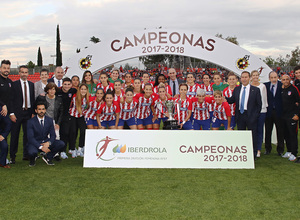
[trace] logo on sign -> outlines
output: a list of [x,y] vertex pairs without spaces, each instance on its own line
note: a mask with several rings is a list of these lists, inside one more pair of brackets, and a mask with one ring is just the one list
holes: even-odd
[[236,65],[239,70],[244,70],[250,65],[249,62],[250,55],[246,55],[242,58],[240,58],[236,61]]
[[[97,159],[100,159],[105,161],[109,161],[113,159],[114,159],[114,157],[110,158],[107,159],[103,157],[104,153],[106,152],[108,147],[110,143],[111,142],[119,139],[114,139],[107,136],[106,137],[102,139],[98,142],[97,141],[96,149],[96,153]],[[118,148],[117,149],[115,146],[114,150],[116,148],[116,153]],[[124,145],[125,147],[125,151],[126,149],[126,145]],[[122,149],[123,152],[123,150],[121,147],[120,150],[121,153],[121,149]],[[119,147],[118,144],[117,146]]]
[[91,67],[92,63],[91,64],[92,55],[88,55],[87,57],[80,59],[79,63],[79,67],[84,70],[89,69]]

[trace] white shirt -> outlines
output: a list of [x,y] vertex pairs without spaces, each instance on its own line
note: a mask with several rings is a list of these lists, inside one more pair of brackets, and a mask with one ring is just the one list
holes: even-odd
[[[261,98],[262,102],[262,106],[261,113],[266,113],[267,111],[268,104],[267,97],[267,91],[266,86],[262,83],[261,83],[257,86],[260,90]],[[275,86],[274,89],[275,91]]]
[[244,108],[244,110],[247,110],[247,105],[249,97],[250,89],[250,84],[246,85],[248,86],[241,85],[240,98],[239,96],[240,100],[240,104],[239,109],[241,108],[242,96],[244,89],[245,88],[246,88],[245,93]]
[[27,80],[25,81],[24,81],[21,79],[20,78],[21,86],[22,90],[23,102],[22,108],[25,108],[25,89],[24,82],[26,83],[27,91],[27,108],[31,108],[30,101],[30,95],[29,84]]
[[[58,87],[62,87],[62,79],[60,80],[56,79],[56,77],[53,77],[54,81],[54,82]],[[60,81],[60,86],[58,85],[58,81]]]
[[40,118],[37,116],[38,119],[40,124],[41,124],[41,120],[43,120],[43,125],[44,127],[45,119],[44,121],[45,117],[41,118]]

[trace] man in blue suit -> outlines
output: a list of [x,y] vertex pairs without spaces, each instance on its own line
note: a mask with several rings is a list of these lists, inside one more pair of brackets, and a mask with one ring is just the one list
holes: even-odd
[[38,114],[27,122],[27,126],[28,148],[28,153],[30,157],[30,162],[29,166],[35,166],[35,161],[38,152],[43,152],[46,154],[42,158],[47,165],[54,165],[52,161],[54,155],[62,150],[64,146],[63,142],[59,140],[56,140],[56,138],[53,120],[52,118],[45,116],[46,110],[45,103],[37,103],[35,111]]
[[[4,116],[5,115],[0,114],[0,167],[6,168],[10,168],[10,166],[6,164],[6,160],[8,152],[8,150],[7,137],[10,131],[11,127],[11,123],[8,115]],[[0,106],[0,113],[2,110],[2,106]]]
[[284,134],[281,118],[282,118],[283,109],[282,100],[282,84],[279,80],[278,74],[274,71],[273,71],[269,73],[269,82],[265,83],[265,85],[267,89],[267,96],[268,104],[265,125],[265,155],[269,155],[271,152],[272,148],[271,141],[271,137],[274,124],[275,124],[277,137],[277,152],[279,156],[283,154],[284,148],[284,138],[283,134]]
[[261,98],[260,89],[254,86],[250,85],[250,73],[244,70],[241,75],[241,81],[242,85],[235,88],[233,94],[230,98],[226,98],[229,104],[236,103],[236,107],[235,116],[238,130],[245,130],[247,129],[252,131],[253,149],[254,153],[254,157],[256,160],[257,150],[257,123],[260,113],[262,107],[262,103]]

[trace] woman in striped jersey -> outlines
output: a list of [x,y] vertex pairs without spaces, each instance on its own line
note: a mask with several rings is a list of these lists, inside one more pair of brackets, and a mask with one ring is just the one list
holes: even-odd
[[[90,97],[87,85],[83,84],[81,84],[78,89],[76,95],[73,96],[70,106],[69,110],[70,118],[70,140],[69,147],[71,151],[72,157],[73,158],[77,157],[77,155],[84,157],[83,156],[85,137],[86,124],[85,122],[84,115],[86,111],[89,107],[89,101]],[[77,152],[75,147],[77,132],[77,128],[81,129],[80,130],[79,145]]]
[[154,93],[158,94],[158,87],[160,83],[163,83],[165,85],[166,95],[169,98],[173,97],[172,96],[172,92],[171,88],[166,82],[166,80],[165,75],[161,74],[158,74],[155,80],[154,88],[153,92],[154,90]]
[[133,86],[134,88],[134,96],[135,96],[140,93],[142,93],[143,89],[142,91],[141,83],[141,79],[139,78],[135,78]]
[[85,117],[88,130],[89,129],[98,129],[98,125],[96,117],[96,113],[99,108],[100,108],[101,104],[103,104],[104,91],[102,88],[98,88],[96,91],[96,98],[92,101],[90,103],[90,107],[85,114]]
[[134,95],[132,87],[128,87],[126,90],[125,95],[125,100],[123,97],[121,98],[120,107],[120,117],[118,125],[118,129],[123,129],[125,121],[129,128],[132,129],[136,130],[137,128],[135,114],[135,110],[137,106],[137,101],[133,100]]
[[188,73],[187,76],[186,82],[188,86],[187,97],[190,98],[196,97],[198,88],[200,88],[199,84],[195,83],[196,77],[195,79],[195,74],[192,73]]
[[108,127],[110,129],[117,129],[119,118],[120,108],[119,103],[114,101],[114,93],[110,90],[109,90],[105,93],[104,98],[105,102],[103,103],[97,111],[96,117],[98,125],[98,126],[100,129],[104,129]]
[[[213,85],[210,81],[211,81],[211,78],[209,74],[205,73],[204,75],[203,73],[203,84],[200,85],[200,88],[205,90],[206,94],[206,96],[212,96],[213,94],[213,88],[212,84]],[[212,120],[213,115],[213,111],[212,104],[209,105],[210,119]]]
[[102,88],[103,89],[105,93],[109,90],[111,90],[112,91],[114,87],[113,88],[113,84],[109,82],[107,73],[103,72],[100,75],[100,83],[97,84],[97,89],[100,88]]
[[122,88],[121,82],[120,80],[116,80],[113,84],[114,84],[114,101],[120,101],[120,98],[124,96],[124,92]]

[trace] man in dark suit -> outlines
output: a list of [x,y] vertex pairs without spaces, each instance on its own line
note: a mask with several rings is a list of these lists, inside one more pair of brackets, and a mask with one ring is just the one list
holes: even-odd
[[270,82],[265,83],[265,85],[267,89],[267,98],[268,104],[266,117],[265,124],[265,155],[269,155],[271,152],[272,148],[271,141],[271,137],[274,124],[275,124],[277,136],[277,152],[279,156],[281,156],[284,150],[284,146],[283,127],[281,121],[283,109],[282,102],[282,83],[277,79],[279,79],[278,74],[274,71],[273,71],[269,73],[269,78]]
[[241,75],[241,81],[242,85],[235,88],[231,97],[230,98],[226,98],[229,104],[236,103],[236,107],[235,116],[238,130],[245,130],[247,129],[252,131],[253,148],[254,152],[254,157],[256,160],[257,150],[257,123],[260,113],[262,106],[261,96],[260,93],[260,89],[256,87],[249,84],[250,80],[250,72],[244,71]]
[[54,76],[46,81],[49,83],[50,82],[54,82],[57,86],[58,87],[60,88],[61,87],[63,82],[62,83],[62,79],[64,75],[64,71],[62,67],[56,67],[54,74]]
[[179,85],[185,82],[181,79],[178,79],[177,77],[176,70],[174,68],[170,68],[169,71],[168,76],[169,74],[169,80],[168,78],[167,82],[170,86],[172,91],[172,95],[175,96],[177,94],[179,94]]
[[47,165],[54,165],[52,161],[53,157],[56,153],[61,151],[64,147],[64,143],[60,140],[56,140],[56,138],[53,120],[52,118],[45,116],[46,110],[46,106],[44,102],[40,102],[42,103],[37,103],[35,111],[38,114],[32,118],[28,122],[27,126],[28,148],[28,153],[30,157],[30,162],[29,166],[35,166],[35,161],[38,152],[43,152],[46,154],[42,158]]
[[23,160],[29,160],[28,155],[26,145],[27,147],[27,121],[33,116],[34,102],[35,98],[34,97],[34,83],[27,80],[28,76],[28,68],[25,66],[20,66],[19,68],[20,80],[14,81],[12,84],[12,93],[10,114],[10,118],[13,123],[12,124],[11,132],[10,153],[11,163],[14,164],[15,162],[16,154],[18,150],[18,145],[20,129],[22,124],[23,132]]
[[[0,114],[0,125],[1,123],[0,132],[0,167],[6,168],[10,168],[10,166],[6,164],[6,160],[8,152],[8,150],[7,137],[10,131],[11,127],[11,122],[8,115],[4,116]],[[0,106],[0,113],[2,110],[2,106]]]

